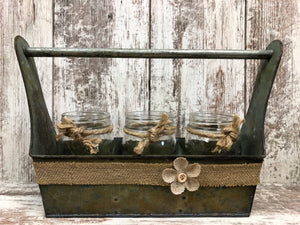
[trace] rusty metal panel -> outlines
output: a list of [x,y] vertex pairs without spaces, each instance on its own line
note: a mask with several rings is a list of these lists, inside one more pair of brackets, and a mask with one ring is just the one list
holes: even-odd
[[128,216],[132,217],[145,216],[237,216],[249,216],[250,214],[256,186],[238,187],[201,187],[197,192],[187,192],[178,196],[174,195],[170,192],[169,187],[159,186],[124,185],[40,185],[44,208],[47,217],[96,217],[119,216],[124,217]]

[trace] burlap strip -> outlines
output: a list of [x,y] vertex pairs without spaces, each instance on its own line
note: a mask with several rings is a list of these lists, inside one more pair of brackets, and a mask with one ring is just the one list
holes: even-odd
[[[169,186],[162,179],[162,171],[166,168],[172,168],[172,163],[126,163],[96,162],[33,162],[38,184],[46,185],[53,184],[78,185],[120,184],[152,185]],[[253,163],[249,164],[201,164],[201,172],[199,178],[200,186],[205,187],[209,186],[212,187],[224,186],[228,187],[237,186],[249,186],[259,184],[260,172],[262,164],[260,163]]]

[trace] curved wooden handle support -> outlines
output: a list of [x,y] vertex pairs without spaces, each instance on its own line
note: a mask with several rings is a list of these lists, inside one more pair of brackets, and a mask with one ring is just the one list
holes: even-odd
[[261,61],[255,83],[251,100],[245,119],[246,120],[242,127],[240,135],[238,140],[232,147],[237,154],[246,155],[265,155],[264,142],[264,124],[266,111],[269,97],[281,58],[282,54],[282,44],[280,40],[276,40],[271,42],[267,48],[267,50],[273,50],[273,56],[268,60],[261,60]]
[[31,125],[31,136],[30,153],[33,155],[45,155],[56,154],[56,133],[48,112],[43,95],[34,59],[31,57],[26,57],[24,53],[25,48],[29,47],[28,43],[21,37],[17,36],[15,39],[15,49],[17,57],[20,67],[26,91],[28,104],[29,108]]

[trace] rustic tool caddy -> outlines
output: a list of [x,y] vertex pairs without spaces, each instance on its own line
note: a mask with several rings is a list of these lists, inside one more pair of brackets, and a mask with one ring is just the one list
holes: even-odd
[[[260,169],[265,156],[264,141],[264,121],[269,96],[282,54],[282,43],[277,40],[270,43],[266,50],[176,50],[142,49],[109,49],[87,48],[81,49],[59,48],[42,48],[30,47],[22,37],[18,36],[15,39],[15,48],[23,78],[29,106],[31,125],[31,135],[30,156],[32,157],[42,197],[45,212],[47,217],[70,217],[139,216],[249,216],[251,209],[256,187],[259,182]],[[234,154],[230,155],[184,155],[184,138],[177,138],[177,148],[182,148],[182,155],[67,155],[63,153],[63,141],[56,141],[56,132],[46,107],[35,63],[33,57],[101,57],[124,58],[172,58],[241,59],[261,59],[251,101],[238,140],[230,147]],[[190,192],[186,191],[180,195],[175,195],[170,192],[169,184],[164,184],[161,179],[161,173],[164,168],[172,167],[172,162],[179,157],[185,157],[189,163],[198,163],[203,167],[199,176],[200,188],[196,191]],[[144,168],[147,174],[148,167],[154,168],[155,173],[150,175],[156,177],[153,182],[143,178],[143,184],[138,183],[141,178],[137,168]],[[119,177],[120,182],[110,182],[110,176]],[[94,177],[93,182],[87,182],[86,177]],[[114,138],[117,143],[121,146],[121,138]],[[211,184],[208,179],[215,179]],[[134,178],[128,180],[126,176]]]

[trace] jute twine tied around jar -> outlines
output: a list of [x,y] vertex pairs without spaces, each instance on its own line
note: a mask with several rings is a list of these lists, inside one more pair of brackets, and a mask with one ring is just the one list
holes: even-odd
[[56,140],[60,140],[63,136],[66,136],[71,138],[75,141],[77,141],[81,143],[87,147],[90,151],[91,154],[97,154],[99,150],[97,149],[98,145],[102,143],[102,139],[100,138],[88,138],[88,136],[93,135],[103,134],[112,132],[113,128],[113,126],[111,125],[107,127],[102,129],[92,130],[86,130],[85,128],[81,127],[77,127],[75,123],[70,119],[66,116],[64,116],[61,123],[56,125],[59,132],[58,136],[57,134]]
[[[154,127],[150,129],[146,132],[142,133],[135,132],[128,129],[124,127],[123,131],[127,134],[137,137],[142,138],[142,139],[134,149],[135,154],[142,154],[145,148],[146,148],[150,145],[148,144],[159,141],[159,138],[166,135],[170,135],[175,133],[176,127],[174,126],[169,126],[173,123],[171,121],[166,113],[162,113],[160,120]],[[148,125],[144,123],[140,125]],[[149,125],[153,124],[150,121]]]
[[229,151],[232,145],[237,139],[240,132],[240,127],[242,123],[246,120],[240,118],[237,114],[235,114],[232,123],[222,129],[221,134],[216,134],[198,131],[189,127],[186,127],[186,129],[189,133],[197,135],[203,137],[219,139],[214,150],[212,151],[213,153],[217,152],[221,154],[222,150]]

